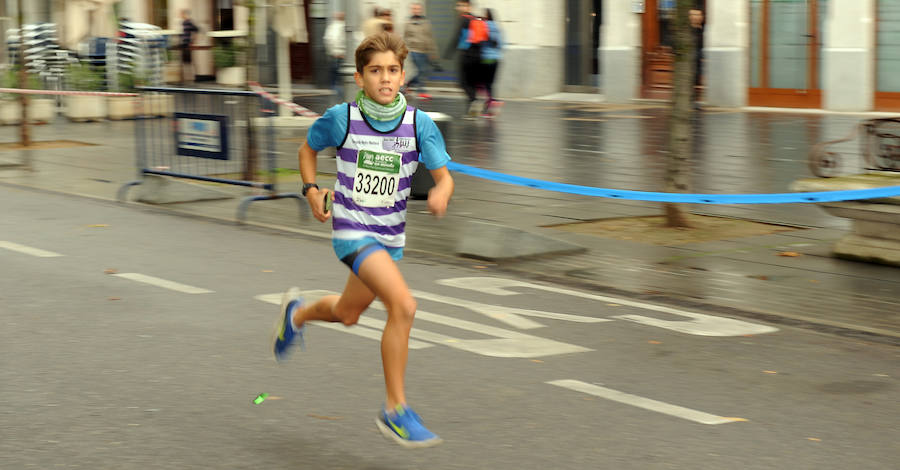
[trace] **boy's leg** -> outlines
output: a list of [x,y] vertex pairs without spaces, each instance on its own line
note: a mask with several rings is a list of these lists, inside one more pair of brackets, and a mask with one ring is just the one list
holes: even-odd
[[294,316],[293,321],[295,327],[300,328],[307,321],[341,322],[348,326],[356,324],[360,316],[375,298],[375,294],[355,275],[351,272],[341,295],[331,295],[323,297],[314,303],[299,309]]
[[399,269],[386,250],[378,250],[367,257],[359,268],[359,278],[366,288],[383,302],[388,312],[388,319],[383,332],[381,348],[386,390],[386,409],[393,409],[400,405],[405,405],[404,377],[408,356],[408,342],[416,308],[416,303]]

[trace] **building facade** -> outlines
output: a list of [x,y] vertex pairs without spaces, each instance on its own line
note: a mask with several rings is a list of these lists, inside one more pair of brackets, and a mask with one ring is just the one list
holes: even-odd
[[[900,110],[900,0],[697,0],[697,5],[705,11],[703,86],[703,99],[708,105],[727,107],[758,106],[817,108],[841,111]],[[506,44],[495,87],[502,97],[534,97],[565,91],[602,93],[608,102],[622,103],[642,98],[667,98],[671,82],[671,50],[667,45],[676,0],[472,0],[476,11],[491,7],[498,19]],[[195,43],[194,57],[198,75],[214,74],[209,31],[246,30],[248,13],[236,0],[35,0],[26,2],[26,22],[56,22],[63,32],[78,20],[68,13],[75,5],[116,4],[116,14],[134,21],[152,23],[169,30],[180,30],[179,11],[188,8],[201,31]],[[402,33],[413,0],[288,0],[300,6],[309,29],[309,43],[291,45],[292,79],[317,84],[324,79],[324,49],[321,38],[329,18],[337,11],[345,11],[351,28],[372,14],[373,7],[392,9],[396,32]],[[420,0],[433,24],[438,47],[445,53],[457,20],[454,0]],[[266,72],[274,64],[273,34],[268,25],[271,6],[257,9],[256,36],[263,66],[259,78],[271,82],[275,75]],[[445,70],[432,78],[451,87],[455,79],[456,61],[445,57],[441,62]],[[0,16],[15,18],[15,0],[5,0]]]
[[[839,111],[900,110],[900,0],[706,0],[706,22],[704,36],[704,99],[709,105],[730,107],[755,106],[818,108]],[[648,39],[647,29],[657,27],[648,17],[665,15],[674,2],[663,0],[605,2],[603,39],[600,50],[603,66],[606,98],[612,102],[625,102],[652,94],[654,88],[664,88],[665,79],[652,79],[664,74],[659,52]]]

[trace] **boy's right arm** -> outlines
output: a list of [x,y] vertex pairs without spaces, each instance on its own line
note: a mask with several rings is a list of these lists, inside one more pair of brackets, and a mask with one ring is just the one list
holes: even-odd
[[[317,156],[318,152],[310,147],[305,141],[298,153],[299,167],[303,184],[312,184],[316,183],[317,167]],[[324,195],[330,191],[326,188],[319,188],[313,186],[308,188],[306,194],[306,198],[315,218],[321,222],[324,222],[331,217],[331,213],[325,213],[324,200]]]

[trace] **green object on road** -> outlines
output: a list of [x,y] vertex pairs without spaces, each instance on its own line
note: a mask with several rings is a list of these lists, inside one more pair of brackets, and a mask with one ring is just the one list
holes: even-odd
[[258,405],[265,401],[265,399],[270,395],[267,393],[260,393],[253,401],[253,403]]

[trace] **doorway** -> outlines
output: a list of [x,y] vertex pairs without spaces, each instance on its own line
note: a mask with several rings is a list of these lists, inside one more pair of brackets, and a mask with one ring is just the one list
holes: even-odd
[[672,81],[674,66],[673,39],[672,25],[674,21],[675,9],[675,0],[646,0],[642,17],[642,56],[641,61],[642,69],[641,98],[667,99],[671,96]]
[[602,0],[566,0],[565,53],[565,85],[564,90],[570,92],[595,92],[599,84],[599,62],[598,53],[600,38],[600,26],[602,22]]
[[750,106],[762,106],[808,108],[821,108],[821,69],[820,64],[824,21],[827,8],[827,0],[750,0],[751,31],[750,58],[750,84],[748,102]]

